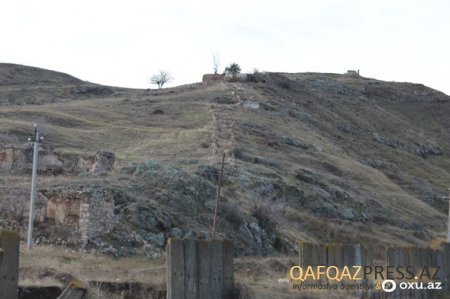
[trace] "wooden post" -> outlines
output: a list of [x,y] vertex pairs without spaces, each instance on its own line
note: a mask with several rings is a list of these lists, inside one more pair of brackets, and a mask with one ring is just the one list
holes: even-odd
[[222,240],[223,248],[223,282],[224,298],[231,298],[234,290],[234,262],[233,241],[231,240]]
[[450,187],[449,190],[449,196],[448,194],[449,204],[448,219],[447,237],[447,243],[450,243]]
[[181,240],[169,239],[167,246],[167,299],[223,299],[228,298],[233,293],[234,287],[233,254],[233,244],[231,240],[201,240],[187,239]]
[[184,299],[185,281],[185,268],[184,264],[185,262],[183,240],[173,239],[171,238],[168,240],[167,249],[167,298],[177,298]]
[[12,231],[0,230],[0,298],[5,299],[17,299],[18,295],[18,287],[19,265],[19,251],[20,237],[17,233]]
[[211,239],[215,239],[216,223],[217,214],[218,210],[219,200],[220,198],[221,184],[223,172],[225,156],[225,153],[223,153],[221,168],[218,184],[217,188],[217,192],[215,210],[213,219],[213,223]]
[[193,239],[185,239],[184,242],[184,256],[185,260],[184,264],[185,276],[185,299],[194,299],[198,298],[199,294],[199,288],[198,284],[199,276],[199,272],[198,265],[199,261],[198,242]]
[[211,242],[207,240],[199,240],[198,248],[200,257],[198,266],[199,270],[199,299],[207,299],[211,298],[211,278],[210,274],[211,264]]
[[223,298],[223,284],[224,280],[223,277],[224,271],[223,245],[223,242],[219,240],[211,240],[211,263],[210,267],[211,285],[211,298]]

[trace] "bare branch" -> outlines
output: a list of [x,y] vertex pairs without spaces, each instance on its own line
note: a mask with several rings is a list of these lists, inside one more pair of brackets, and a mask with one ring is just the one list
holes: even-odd
[[213,66],[214,74],[218,74],[218,70],[220,66],[220,59],[218,54],[216,53],[214,54],[213,55]]
[[160,90],[162,88],[164,84],[169,82],[173,79],[169,72],[168,71],[160,70],[158,74],[153,75],[150,80],[150,81],[152,84],[156,84]]

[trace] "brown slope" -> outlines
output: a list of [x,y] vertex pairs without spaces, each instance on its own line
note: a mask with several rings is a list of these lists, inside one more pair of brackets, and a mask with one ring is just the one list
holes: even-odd
[[[450,107],[449,96],[417,84],[386,82],[361,77],[353,78],[336,74],[266,74],[255,74],[254,80],[231,83],[197,84],[156,91],[134,90],[112,96],[91,96],[95,101],[86,100],[84,96],[74,96],[71,101],[52,104],[4,107],[0,109],[0,134],[25,138],[33,122],[39,122],[46,137],[46,144],[65,154],[87,156],[100,149],[109,149],[118,156],[117,170],[133,162],[156,161],[169,168],[155,176],[146,170],[144,176],[135,168],[130,176],[117,181],[118,172],[112,174],[105,179],[120,190],[124,185],[134,187],[124,192],[142,200],[153,209],[165,211],[182,230],[208,231],[212,194],[201,205],[195,202],[202,192],[189,191],[197,177],[189,175],[207,165],[217,168],[222,151],[228,152],[221,231],[237,240],[241,249],[248,245],[247,253],[268,252],[286,249],[298,239],[328,242],[356,242],[424,245],[444,233],[446,226],[446,182],[450,181],[448,151],[450,147],[448,130]],[[85,177],[66,177],[75,186],[87,183]],[[49,177],[40,188],[50,189],[60,184]],[[172,180],[169,173],[177,173],[176,169],[187,172],[181,180],[177,175]],[[265,232],[258,235],[257,226]],[[168,228],[161,232],[168,236]]]

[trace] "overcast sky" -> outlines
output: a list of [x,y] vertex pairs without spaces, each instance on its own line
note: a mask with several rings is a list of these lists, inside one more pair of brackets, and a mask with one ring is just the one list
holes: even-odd
[[39,0],[0,0],[0,62],[19,63],[65,72],[84,80],[114,86],[149,88],[149,76],[161,69],[169,70],[175,79],[171,86],[200,81],[203,74],[212,72],[212,53],[218,53],[222,63],[221,69],[231,62],[237,62],[245,72],[256,68],[261,71],[304,72],[308,71],[342,73],[349,69],[360,69],[363,76],[386,80],[422,83],[450,94],[450,1],[425,0],[419,1],[374,0],[266,1],[261,0],[221,1],[161,1]]

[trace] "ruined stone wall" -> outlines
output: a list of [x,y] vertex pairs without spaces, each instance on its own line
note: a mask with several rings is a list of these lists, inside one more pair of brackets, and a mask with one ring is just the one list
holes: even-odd
[[[0,173],[27,173],[32,170],[33,158],[33,144],[25,144],[21,146],[10,145],[0,149]],[[64,168],[64,162],[55,152],[39,148],[39,159],[38,170],[42,172],[61,173]]]
[[61,224],[71,227],[78,232],[81,243],[87,243],[89,239],[108,233],[114,226],[117,222],[114,215],[114,204],[112,195],[104,192],[99,192],[95,191],[91,192],[68,192],[52,192],[41,195],[39,203],[36,206],[36,221],[51,221],[57,224]]
[[[112,192],[106,191],[102,189],[98,190],[67,190],[62,188],[58,188],[53,190],[41,190],[37,195],[35,205],[35,222],[37,231],[42,230],[51,229],[48,232],[42,231],[42,236],[48,241],[58,238],[67,242],[65,238],[69,238],[73,241],[87,243],[89,239],[95,238],[106,234],[113,229],[118,222],[117,218],[114,213],[114,201]],[[2,199],[2,203],[0,207],[0,211],[4,217],[0,220],[0,224],[4,227],[17,228],[27,226],[29,215],[29,191],[25,190],[10,190]],[[54,235],[55,232],[61,235]]]
[[[39,173],[56,175],[57,174],[73,174],[83,172],[89,172],[102,174],[107,173],[113,170],[116,158],[114,153],[106,151],[98,151],[94,156],[90,156],[86,158],[67,154],[62,157],[62,155],[52,150],[40,148],[39,150],[38,169]],[[0,148],[0,173],[11,174],[26,174],[31,173],[33,162],[33,145],[28,143],[20,146],[16,145],[10,145]]]
[[211,82],[224,81],[225,79],[225,75],[221,74],[205,74],[204,76],[203,74],[202,82]]
[[80,239],[83,244],[86,244],[91,239],[107,234],[114,228],[118,221],[114,214],[114,204],[111,198],[101,198],[91,197],[89,203],[85,203],[81,205],[80,210],[81,211],[79,221]]
[[61,224],[73,226],[78,229],[81,209],[81,205],[86,203],[89,199],[86,195],[80,194],[70,194],[61,193],[57,194],[52,194],[47,197],[45,196],[40,196],[40,200],[36,203],[36,216],[38,216],[40,211],[42,211],[41,218],[36,217],[36,221],[40,221],[42,222],[51,219],[57,224]]

